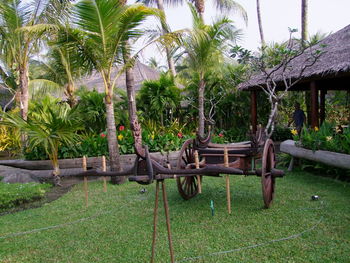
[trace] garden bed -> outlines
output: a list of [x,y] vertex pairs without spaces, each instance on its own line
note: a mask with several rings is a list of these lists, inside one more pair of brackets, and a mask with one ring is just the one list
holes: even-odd
[[291,155],[294,157],[307,159],[313,161],[319,162],[328,165],[340,168],[346,169],[350,169],[350,155],[346,154],[339,153],[327,151],[319,150],[314,151],[297,146],[295,141],[291,140],[288,140],[281,143],[280,147],[280,151]]

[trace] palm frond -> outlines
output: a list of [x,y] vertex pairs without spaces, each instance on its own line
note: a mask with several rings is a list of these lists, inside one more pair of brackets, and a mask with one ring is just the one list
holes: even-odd
[[216,8],[222,12],[226,12],[225,13],[232,11],[239,14],[242,17],[246,24],[248,23],[248,17],[247,13],[243,7],[237,2],[233,0],[215,0]]
[[24,26],[15,30],[18,32],[22,32],[27,34],[30,36],[34,36],[39,37],[43,34],[47,32],[56,32],[59,30],[59,26],[51,24],[37,24],[29,26]]
[[30,80],[29,83],[29,90],[32,100],[37,100],[45,96],[47,96],[47,94],[51,94],[53,96],[58,97],[62,97],[64,94],[64,87],[52,81],[45,79],[36,79],[34,80]]

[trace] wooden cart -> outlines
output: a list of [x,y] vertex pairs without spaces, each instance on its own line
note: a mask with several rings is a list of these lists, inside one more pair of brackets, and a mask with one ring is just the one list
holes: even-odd
[[[168,235],[169,248],[171,263],[175,262],[170,226],[170,222],[169,209],[165,185],[165,179],[174,178],[177,180],[178,191],[183,198],[187,200],[193,198],[196,194],[201,192],[201,182],[203,176],[214,176],[218,177],[222,174],[251,175],[261,176],[262,190],[264,203],[266,208],[270,206],[274,197],[275,177],[284,177],[284,172],[275,168],[276,162],[274,145],[271,139],[265,139],[262,128],[252,137],[251,141],[227,144],[215,144],[210,142],[210,135],[204,139],[199,137],[185,141],[180,151],[176,168],[171,168],[169,164],[165,164],[163,160],[156,160],[150,156],[147,146],[143,147],[135,143],[135,149],[137,156],[133,167],[126,171],[116,172],[102,172],[94,170],[85,171],[79,175],[84,177],[86,204],[88,199],[87,182],[88,175],[99,176],[122,176],[129,175],[129,180],[137,182],[141,184],[149,184],[156,181],[155,204],[154,210],[151,263],[154,263],[157,231],[159,191],[161,183],[166,223]],[[228,209],[230,214],[230,192],[228,176],[226,178]],[[256,164],[261,159],[261,169],[256,168]]]
[[[265,140],[262,128],[252,137],[252,141],[226,144],[216,144],[210,142],[210,135],[204,139],[199,138],[186,140],[180,151],[177,163],[176,169],[172,169],[161,164],[159,160],[151,158],[146,146],[143,153],[136,146],[137,158],[132,169],[133,176],[129,176],[129,180],[138,182],[142,184],[147,184],[151,183],[155,180],[171,178],[176,178],[179,194],[186,200],[190,199],[197,195],[201,190],[201,181],[203,176],[214,176],[218,177],[222,174],[253,175],[261,177],[263,198],[265,207],[268,208],[273,200],[274,196],[275,180],[276,177],[283,177],[284,172],[275,168],[276,164],[275,149],[272,139]],[[260,170],[257,168],[256,163],[261,160]]]

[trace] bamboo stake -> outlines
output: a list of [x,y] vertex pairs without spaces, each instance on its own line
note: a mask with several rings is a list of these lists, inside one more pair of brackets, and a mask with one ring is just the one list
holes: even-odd
[[158,209],[159,191],[159,182],[157,179],[156,183],[156,187],[155,202],[154,212],[153,227],[153,233],[152,246],[151,263],[154,263],[155,253],[156,240],[157,232],[158,213]]
[[[102,171],[105,172],[106,172],[106,160],[105,156],[102,156]],[[106,176],[103,176],[103,192],[107,192],[107,187]]]
[[[88,180],[87,176],[84,176],[84,186],[85,198],[85,202],[87,208],[88,206]],[[83,171],[87,171],[87,161],[86,156],[83,156],[82,162],[83,167]]]
[[[196,170],[197,169],[201,168],[200,167],[199,162],[199,157],[197,149],[194,153],[195,161]],[[198,193],[200,194],[202,193],[201,180],[201,176],[199,175],[197,175],[198,187]]]
[[[228,213],[231,214],[231,204],[230,187],[230,180],[229,175],[226,175],[226,187],[227,201],[227,205]],[[228,168],[229,166],[229,164],[228,151],[226,146],[224,149],[224,166]]]
[[174,256],[174,252],[173,248],[171,231],[170,222],[169,209],[167,197],[166,191],[165,184],[164,180],[161,181],[162,187],[162,191],[164,207],[165,212],[167,229],[168,237],[169,248],[171,260],[171,263],[174,263],[175,261]]

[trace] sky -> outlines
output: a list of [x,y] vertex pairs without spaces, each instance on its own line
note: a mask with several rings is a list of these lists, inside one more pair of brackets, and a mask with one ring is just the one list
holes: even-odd
[[[289,35],[288,27],[298,29],[298,33],[295,34],[296,38],[300,36],[301,26],[301,0],[260,0],[262,20],[265,40],[267,43],[276,42],[280,42],[288,39]],[[319,31],[323,33],[328,33],[335,32],[350,24],[350,0],[308,0],[309,4],[308,13],[308,31],[310,36]],[[244,22],[236,13],[227,14],[229,18],[234,21],[235,26],[243,31],[242,40],[237,44],[251,50],[256,50],[260,43],[256,11],[256,0],[235,0],[244,7],[248,15],[248,26]],[[191,28],[191,15],[188,7],[185,1],[184,5],[176,7],[165,7],[165,11],[168,23],[173,31],[185,28]],[[205,22],[210,23],[218,17],[224,15],[215,9],[212,4],[213,0],[206,0]],[[156,57],[161,63],[161,58],[166,56],[158,53],[155,48],[148,48],[142,54],[141,60],[146,61],[151,57]],[[149,22],[149,27],[151,27],[153,22]]]

